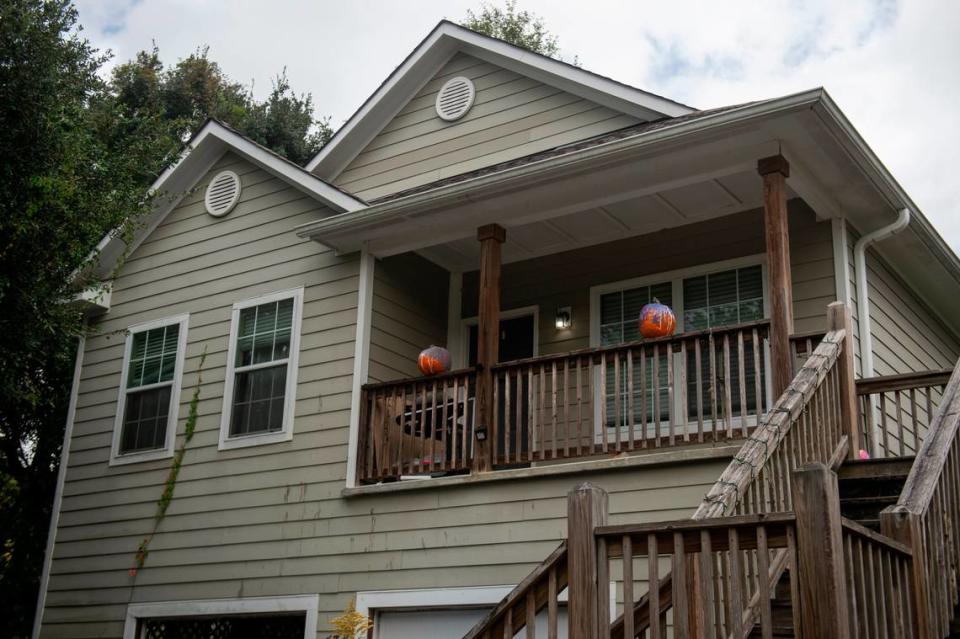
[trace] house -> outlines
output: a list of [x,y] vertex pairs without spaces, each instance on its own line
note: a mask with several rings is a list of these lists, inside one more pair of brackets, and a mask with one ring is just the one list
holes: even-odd
[[[97,274],[113,277],[109,294],[85,299],[91,333],[80,345],[35,633],[42,637],[180,637],[208,627],[214,636],[325,637],[351,601],[375,619],[374,638],[461,637],[532,573],[529,599],[507,598],[486,622],[520,628],[537,615],[537,636],[566,622],[565,580],[586,574],[583,564],[556,564],[558,543],[603,543],[603,557],[632,557],[622,539],[636,538],[636,556],[657,557],[656,522],[689,519],[675,534],[702,537],[692,513],[765,512],[760,502],[788,507],[786,475],[804,461],[842,461],[863,451],[917,473],[907,457],[956,430],[955,414],[938,408],[957,399],[948,374],[960,357],[960,262],[823,89],[705,112],[441,21],[305,168],[294,165],[216,121],[207,122],[155,186],[164,195],[128,245],[119,235],[103,239]],[[627,602],[664,583],[646,559],[613,570],[586,606],[582,588],[569,588],[571,621],[620,613],[619,632],[639,624]],[[782,512],[757,528],[728,528],[751,554],[752,573],[812,579],[795,561],[750,549],[809,542]],[[851,549],[881,544],[847,589],[851,607],[883,558],[890,587],[906,587],[922,556],[874,532],[848,527]],[[767,631],[770,596],[768,580],[756,579],[742,592],[728,580],[711,601],[754,607],[747,620]],[[676,335],[643,341],[636,326],[640,308],[656,299],[676,313]],[[196,422],[168,508],[159,520],[157,505],[189,422]],[[429,345],[446,346],[453,370],[424,378],[416,357]],[[568,527],[568,492],[587,481],[579,493],[597,516]],[[904,602],[876,586],[890,615]],[[731,545],[725,575],[743,569]],[[653,632],[662,620],[647,609],[645,622]],[[936,502],[957,515],[952,493]],[[670,623],[681,624],[679,589]],[[733,460],[756,462],[745,476]],[[955,456],[937,468],[957,471]]]

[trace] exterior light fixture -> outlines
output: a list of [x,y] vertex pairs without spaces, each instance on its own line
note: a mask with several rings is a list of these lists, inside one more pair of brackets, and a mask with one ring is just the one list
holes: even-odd
[[482,425],[478,425],[475,429],[475,436],[478,441],[482,441],[486,440],[487,436],[487,431],[486,427]]
[[556,311],[555,325],[557,329],[568,329],[571,327],[572,317],[572,311],[570,306],[566,306],[562,307],[558,307]]

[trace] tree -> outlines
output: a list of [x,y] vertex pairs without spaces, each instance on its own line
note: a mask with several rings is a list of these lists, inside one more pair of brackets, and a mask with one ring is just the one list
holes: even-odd
[[332,135],[327,119],[315,119],[312,95],[295,93],[283,71],[275,78],[272,91],[265,101],[256,101],[249,88],[226,77],[219,65],[210,59],[207,48],[202,48],[165,70],[156,45],[151,51],[142,51],[132,60],[115,68],[108,86],[111,99],[103,106],[114,113],[106,120],[124,129],[123,135],[129,134],[130,121],[148,127],[139,134],[154,141],[151,145],[160,155],[152,165],[163,165],[171,147],[175,148],[210,117],[219,119],[259,143],[299,164],[305,164]]
[[[468,9],[467,16],[460,24],[469,29],[490,36],[550,57],[560,59],[560,50],[558,38],[547,30],[542,18],[525,10],[517,11],[516,0],[507,0],[503,9],[485,2],[482,3],[479,15]],[[578,64],[575,56],[572,64]]]
[[99,76],[108,56],[97,52],[83,36],[71,0],[6,0],[0,4],[0,154],[8,160],[0,163],[0,438],[0,597],[5,615],[0,616],[0,637],[25,637],[30,635],[51,513],[78,339],[85,330],[82,316],[71,302],[81,290],[101,283],[79,277],[96,258],[94,248],[108,232],[130,232],[151,205],[146,189],[179,154],[187,137],[208,117],[217,117],[291,160],[304,163],[331,134],[326,122],[314,120],[312,96],[295,94],[284,74],[279,75],[268,99],[255,101],[249,89],[228,79],[204,48],[166,69],[155,47],[116,67],[106,82]]
[[[5,613],[0,618],[0,637],[29,636],[47,535],[77,341],[83,329],[82,317],[69,303],[81,286],[71,275],[89,261],[91,250],[103,235],[129,217],[135,219],[149,204],[144,197],[142,165],[136,151],[117,153],[121,138],[103,139],[99,136],[100,116],[90,106],[103,102],[106,88],[97,74],[105,60],[79,33],[76,12],[67,0],[5,0],[0,6],[0,154],[9,160],[0,164],[0,334],[0,544],[0,596]],[[141,122],[130,121],[130,131],[143,127]]]

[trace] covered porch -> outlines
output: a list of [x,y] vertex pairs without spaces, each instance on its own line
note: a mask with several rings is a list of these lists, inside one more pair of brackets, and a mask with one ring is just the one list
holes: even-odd
[[[761,158],[752,169],[549,217],[480,225],[472,234],[381,257],[373,263],[367,383],[362,386],[356,465],[358,483],[378,482],[505,469],[690,446],[708,446],[746,437],[792,376],[794,368],[816,344],[814,334],[823,332],[823,307],[834,298],[830,226],[785,185],[789,167],[783,157]],[[677,317],[677,332],[668,338],[642,339],[637,326],[640,308],[655,298],[672,307]],[[431,344],[444,345],[451,353],[454,371],[438,376],[421,377],[415,361],[419,350]],[[794,262],[804,298],[794,302]],[[797,334],[795,313],[811,331]]]
[[[867,181],[823,133],[819,120],[805,112],[715,135],[708,130],[682,135],[687,126],[626,132],[455,176],[374,201],[363,211],[331,217],[305,227],[300,233],[344,253],[361,252],[359,322],[348,485],[487,471],[684,446],[705,446],[744,437],[787,386],[799,361],[817,345],[827,304],[839,298],[843,274],[831,225],[842,205],[853,214],[885,209],[886,202],[864,186]],[[643,341],[636,331],[638,309],[654,297],[673,307],[678,331],[671,337]],[[415,356],[432,343],[450,349],[454,370],[441,376],[420,377]]]

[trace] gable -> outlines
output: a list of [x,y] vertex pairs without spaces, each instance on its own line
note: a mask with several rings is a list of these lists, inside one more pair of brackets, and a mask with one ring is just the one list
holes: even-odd
[[[334,183],[368,201],[430,182],[571,143],[639,123],[640,119],[562,90],[519,73],[462,52],[456,54],[406,104],[346,167]],[[445,82],[458,75],[468,78],[475,84],[476,96],[472,107],[462,119],[451,122],[441,119],[435,109],[436,95]]]

